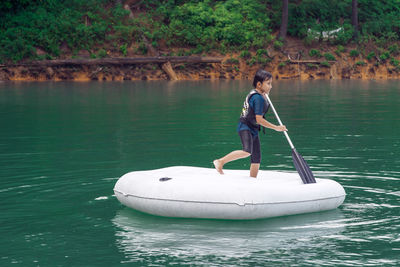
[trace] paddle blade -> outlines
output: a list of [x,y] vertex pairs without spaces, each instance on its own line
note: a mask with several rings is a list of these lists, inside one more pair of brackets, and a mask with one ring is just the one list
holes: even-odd
[[297,149],[292,149],[292,156],[295,167],[299,174],[304,184],[315,183],[316,183],[316,181],[312,172],[310,168],[303,158],[296,150]]

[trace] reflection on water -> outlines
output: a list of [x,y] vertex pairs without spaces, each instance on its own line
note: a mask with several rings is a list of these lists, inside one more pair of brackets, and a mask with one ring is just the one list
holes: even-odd
[[[299,264],[312,266],[337,264],[346,265],[371,265],[384,264],[396,266],[400,261],[400,235],[399,230],[400,220],[398,199],[387,196],[396,192],[385,192],[381,189],[372,190],[368,187],[347,186],[354,200],[345,202],[340,209],[324,212],[251,221],[234,221],[183,219],[165,218],[145,214],[126,208],[120,209],[112,220],[114,226],[117,246],[124,254],[126,258],[123,262],[138,263],[151,263],[156,257],[159,264],[184,263],[217,266],[228,264],[242,265],[247,266],[250,262],[257,265],[262,265],[266,260],[293,265]],[[378,204],[380,200],[375,198],[378,194],[383,194],[381,199],[387,203]]]
[[165,256],[195,258],[201,259],[209,254],[217,258],[225,258],[229,259],[247,257],[255,253],[269,254],[268,251],[282,249],[295,250],[301,248],[306,243],[316,238],[323,240],[329,240],[334,236],[338,236],[344,229],[347,221],[339,210],[303,215],[283,217],[264,220],[248,221],[233,221],[182,219],[165,218],[148,215],[125,208],[118,211],[112,222],[116,227],[117,244],[127,257],[129,262],[137,262],[148,257],[164,255]]

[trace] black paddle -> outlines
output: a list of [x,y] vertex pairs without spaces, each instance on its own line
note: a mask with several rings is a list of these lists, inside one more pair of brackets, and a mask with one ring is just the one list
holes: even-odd
[[[284,131],[284,134],[292,150],[292,156],[295,167],[299,174],[304,184],[315,183],[316,183],[316,181],[312,172],[310,168],[301,155],[297,152],[286,131]],[[265,94],[266,97],[278,121],[281,126],[283,124],[282,123],[272,103],[267,94]]]

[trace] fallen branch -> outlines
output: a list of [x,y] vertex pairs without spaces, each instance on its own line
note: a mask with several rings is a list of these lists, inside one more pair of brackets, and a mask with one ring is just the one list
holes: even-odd
[[320,64],[323,62],[334,63],[336,63],[336,61],[325,61],[309,60],[294,60],[288,59],[289,63],[296,64],[305,64],[309,63]]
[[134,65],[139,64],[160,63],[164,63],[168,62],[173,63],[221,63],[224,58],[210,57],[186,56],[159,56],[155,57],[146,57],[124,58],[114,58],[92,59],[75,59],[55,60],[51,60],[33,61],[28,63],[10,64],[6,64],[0,65],[0,67],[7,67],[30,66],[51,66],[74,65]]

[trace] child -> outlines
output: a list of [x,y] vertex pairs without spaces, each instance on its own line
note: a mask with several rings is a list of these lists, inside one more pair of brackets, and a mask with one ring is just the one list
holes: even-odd
[[264,116],[269,108],[269,104],[264,95],[269,93],[272,87],[272,77],[271,73],[261,69],[256,72],[253,82],[254,89],[248,94],[245,100],[237,129],[239,135],[242,143],[242,150],[235,150],[221,158],[213,161],[213,163],[216,169],[220,174],[224,174],[222,168],[227,163],[238,159],[245,158],[251,155],[251,159],[250,176],[256,178],[257,176],[261,160],[261,156],[260,143],[258,133],[260,129],[260,125],[277,131],[288,131],[284,125],[278,126],[271,123],[264,119]]

